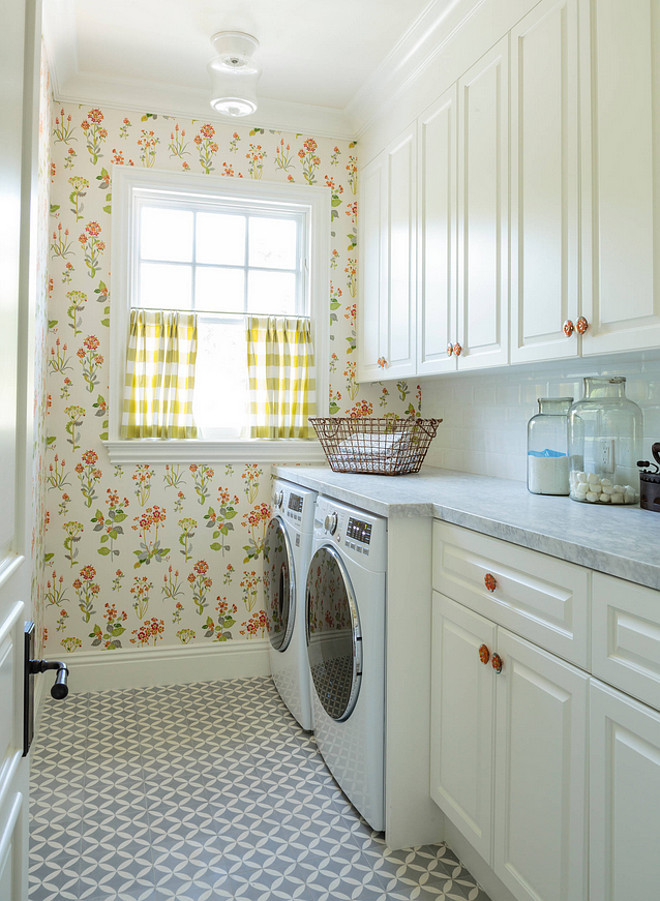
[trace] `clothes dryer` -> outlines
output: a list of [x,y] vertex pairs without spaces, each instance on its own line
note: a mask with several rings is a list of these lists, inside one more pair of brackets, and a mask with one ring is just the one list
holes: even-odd
[[295,485],[284,480],[275,480],[273,484],[272,504],[273,514],[267,530],[264,552],[264,583],[270,645],[269,652],[272,678],[284,702],[303,729],[311,731],[313,727],[311,700],[311,682],[306,650],[304,581],[310,557],[316,492]]
[[357,809],[374,829],[380,831],[385,828],[384,783],[385,699],[385,625],[386,603],[387,524],[384,519],[319,495],[316,504],[312,552],[306,583],[307,651],[312,679],[312,707],[318,748],[336,781]]

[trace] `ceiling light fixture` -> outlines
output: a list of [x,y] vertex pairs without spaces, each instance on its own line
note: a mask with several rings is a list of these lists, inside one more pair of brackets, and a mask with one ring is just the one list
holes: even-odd
[[240,117],[254,113],[257,109],[256,85],[262,70],[251,58],[260,45],[256,38],[246,33],[234,31],[217,32],[211,39],[217,55],[208,65],[212,86],[211,105],[215,111],[225,116]]

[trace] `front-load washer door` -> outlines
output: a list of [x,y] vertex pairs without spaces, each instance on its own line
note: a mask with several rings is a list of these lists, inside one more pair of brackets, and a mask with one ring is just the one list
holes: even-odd
[[358,698],[362,669],[362,645],[358,611],[352,586],[346,568],[337,551],[331,545],[324,545],[316,551],[309,565],[306,587],[307,649],[312,678],[318,699],[329,716],[338,721],[346,720],[352,713]]
[[267,531],[264,552],[264,580],[269,636],[272,647],[277,651],[284,652],[291,642],[295,619],[295,572],[291,542],[285,526],[280,517],[275,517],[270,521]]

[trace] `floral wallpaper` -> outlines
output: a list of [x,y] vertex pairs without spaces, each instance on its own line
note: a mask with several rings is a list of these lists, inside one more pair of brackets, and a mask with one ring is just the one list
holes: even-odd
[[332,219],[331,279],[328,288],[328,314],[330,318],[330,409],[333,414],[355,416],[419,412],[419,389],[402,382],[394,386],[361,386],[356,382],[357,208],[358,151],[354,143],[225,123],[56,103],[52,112],[49,265],[51,291],[48,310],[47,384],[46,541],[43,591],[49,652],[204,644],[266,637],[267,619],[263,597],[263,547],[270,514],[270,467],[252,464],[210,466],[198,464],[114,466],[109,463],[102,441],[108,436],[109,322],[114,301],[110,271],[111,191],[113,167],[123,165],[202,172],[214,177],[255,179],[326,186],[331,193]]

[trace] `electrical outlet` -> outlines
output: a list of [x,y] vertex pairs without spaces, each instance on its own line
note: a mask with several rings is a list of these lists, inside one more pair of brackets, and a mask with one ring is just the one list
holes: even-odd
[[600,443],[599,467],[600,473],[613,473],[615,468],[614,449],[614,439],[601,438]]

